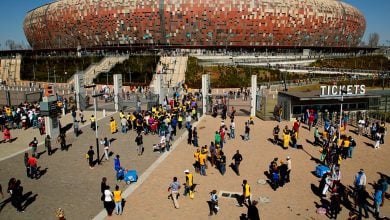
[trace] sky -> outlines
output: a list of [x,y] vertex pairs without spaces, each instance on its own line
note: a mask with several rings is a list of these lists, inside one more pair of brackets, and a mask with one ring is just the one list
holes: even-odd
[[[0,0],[0,49],[5,49],[5,40],[11,39],[20,44],[28,45],[28,44],[23,31],[23,21],[25,16],[28,11],[46,3],[53,2],[50,0]],[[390,45],[390,0],[343,0],[343,1],[352,5],[359,9],[365,16],[367,25],[365,34],[363,39],[366,43],[370,33],[377,32],[380,37],[380,45]]]

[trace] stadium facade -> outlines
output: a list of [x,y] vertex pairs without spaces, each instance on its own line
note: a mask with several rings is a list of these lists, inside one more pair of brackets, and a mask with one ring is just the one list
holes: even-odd
[[366,25],[365,19],[361,12],[352,6],[341,1],[335,0],[170,0],[60,0],[42,6],[28,12],[24,21],[24,31],[28,41],[34,49],[46,49],[73,48],[80,46],[90,48],[94,47],[124,45],[160,45],[202,47],[270,47],[274,46],[299,47],[354,47],[359,44],[364,33]]

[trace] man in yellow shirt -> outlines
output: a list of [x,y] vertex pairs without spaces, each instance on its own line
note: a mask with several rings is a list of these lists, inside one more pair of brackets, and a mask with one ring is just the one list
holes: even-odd
[[196,174],[197,173],[199,173],[200,168],[199,157],[200,153],[200,149],[198,148],[194,154],[195,163],[194,165]]
[[119,187],[120,186],[116,185],[115,190],[113,193],[113,197],[115,204],[115,210],[117,215],[122,215],[123,210],[122,207],[122,203],[121,190],[119,190]]
[[186,182],[184,190],[184,195],[185,197],[188,193],[189,194],[191,199],[193,199],[193,176],[187,168],[184,172],[186,177]]
[[207,153],[202,153],[202,151],[199,155],[200,172],[200,175],[206,176],[206,167]]
[[91,123],[91,127],[95,132],[96,128],[96,119],[94,115],[91,115],[90,119]]
[[250,185],[248,184],[246,179],[244,179],[243,182],[242,186],[243,192],[243,193],[240,200],[239,199],[239,203],[236,205],[242,207],[244,202],[247,200],[247,201],[250,205],[250,195],[251,197]]

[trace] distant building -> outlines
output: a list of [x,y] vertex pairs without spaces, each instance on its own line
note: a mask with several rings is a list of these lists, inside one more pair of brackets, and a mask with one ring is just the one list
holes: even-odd
[[129,45],[156,45],[187,46],[203,48],[212,47],[301,47],[355,47],[360,43],[366,27],[365,19],[361,12],[349,4],[336,0],[258,0],[254,1],[244,0],[158,0],[123,0],[119,1],[105,0],[59,0],[29,11],[24,20],[24,31],[30,45],[35,49],[75,48],[79,46],[90,48],[104,46]]

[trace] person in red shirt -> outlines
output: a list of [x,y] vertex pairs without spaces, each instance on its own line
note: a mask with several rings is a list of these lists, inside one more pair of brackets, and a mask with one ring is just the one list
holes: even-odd
[[309,127],[309,131],[310,131],[313,125],[314,121],[314,112],[312,111],[311,110],[309,116],[308,120],[309,124],[308,122]]
[[226,144],[225,137],[225,132],[223,127],[220,128],[220,132],[219,132],[221,137],[220,146],[221,144],[221,149],[223,149],[223,146],[225,142]]
[[299,132],[300,122],[298,118],[297,117],[295,123],[294,121],[293,130],[297,133],[297,137],[298,139]]
[[28,159],[28,164],[30,168],[30,177],[31,179],[36,178],[37,178],[37,162],[38,162],[34,155],[35,154],[31,155]]
[[10,132],[7,127],[5,127],[3,133],[4,143],[9,142],[10,142],[11,138],[11,136]]

